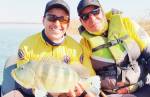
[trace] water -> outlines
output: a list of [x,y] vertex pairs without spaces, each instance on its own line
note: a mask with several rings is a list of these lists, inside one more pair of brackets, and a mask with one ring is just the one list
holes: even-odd
[[37,32],[41,31],[43,28],[42,24],[0,24],[0,85],[2,81],[2,74],[3,76],[2,72],[4,67],[5,62],[8,57],[17,53],[18,45],[19,47],[20,42],[28,36]]

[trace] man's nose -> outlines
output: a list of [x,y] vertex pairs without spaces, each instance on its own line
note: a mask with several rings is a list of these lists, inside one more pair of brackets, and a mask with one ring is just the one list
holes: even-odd
[[96,19],[95,15],[91,14],[89,14],[89,20],[92,21],[96,20]]
[[62,25],[61,24],[59,20],[56,20],[55,23],[55,25],[60,26],[58,25]]

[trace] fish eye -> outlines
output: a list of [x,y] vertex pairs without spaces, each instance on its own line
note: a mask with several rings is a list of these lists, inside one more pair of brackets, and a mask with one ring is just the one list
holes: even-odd
[[23,66],[19,68],[22,70],[25,68]]

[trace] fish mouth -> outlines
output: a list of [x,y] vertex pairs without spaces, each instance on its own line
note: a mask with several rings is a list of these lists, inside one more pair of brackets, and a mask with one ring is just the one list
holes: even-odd
[[27,84],[23,83],[24,82],[19,80],[21,79],[18,79],[17,75],[15,71],[16,70],[12,70],[11,75],[16,82],[20,85],[28,89],[32,89],[31,88],[30,84],[29,87]]

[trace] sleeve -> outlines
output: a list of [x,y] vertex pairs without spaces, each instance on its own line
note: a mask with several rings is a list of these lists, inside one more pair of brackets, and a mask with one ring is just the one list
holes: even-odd
[[134,25],[135,29],[135,31],[142,41],[145,41],[143,42],[147,45],[148,44],[150,44],[150,36],[148,34],[148,32],[147,32],[138,24],[134,21],[132,21]]
[[30,57],[29,48],[26,44],[22,43],[19,47],[18,52],[18,58],[17,63],[17,67],[21,65],[21,64],[25,64],[25,63],[29,62]]
[[142,52],[145,48],[146,48],[148,43],[150,40],[148,33],[146,31],[145,32],[143,28],[139,26],[136,22],[130,19],[127,20],[128,19],[124,19],[128,21],[126,21],[126,24],[125,25],[127,26],[127,30],[128,30],[130,36],[136,41],[139,46]]
[[133,20],[133,23],[135,27],[135,31],[139,37],[143,42],[145,44],[145,48],[144,46],[142,53],[141,51],[141,55],[139,59],[141,59],[139,60],[143,62],[141,64],[145,65],[145,66],[149,72],[150,74],[150,38],[147,32],[135,22]]
[[5,94],[8,95],[6,94],[13,90],[16,90],[17,89],[15,80],[13,79],[11,75],[11,71],[16,68],[16,64],[9,64],[9,66],[4,68],[3,73],[3,80],[1,86],[1,91],[2,97],[6,97],[4,96]]
[[83,50],[83,64],[87,69],[88,67],[89,72],[90,70],[90,75],[95,75],[95,72],[92,66],[90,58],[91,54],[91,50],[87,40],[83,38],[82,38],[80,42],[81,45]]

